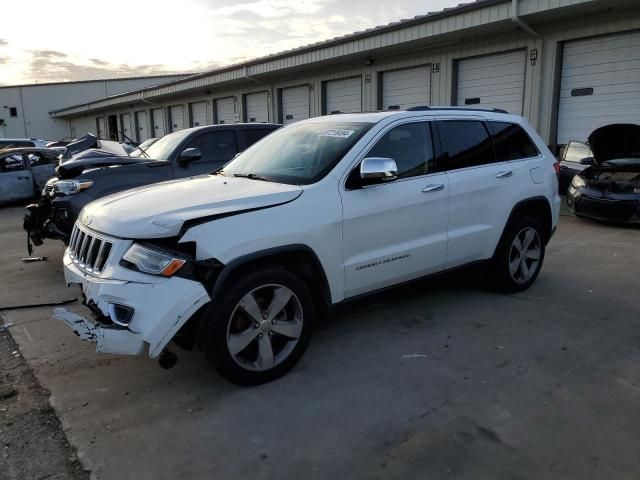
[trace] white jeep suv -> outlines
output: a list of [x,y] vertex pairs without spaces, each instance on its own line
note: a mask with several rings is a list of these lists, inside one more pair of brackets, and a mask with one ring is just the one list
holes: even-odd
[[75,226],[64,259],[66,282],[81,284],[87,305],[97,316],[94,322],[59,308],[54,316],[65,321],[81,338],[95,342],[98,351],[165,358],[167,366],[176,357],[165,349],[171,340],[183,347],[201,349],[207,362],[223,376],[238,384],[257,384],[280,377],[295,365],[308,345],[315,317],[328,306],[394,285],[475,262],[486,261],[497,287],[507,292],[527,289],[541,270],[546,245],[557,225],[560,204],[556,161],[536,132],[520,117],[489,110],[423,107],[414,111],[333,115],[305,120],[275,131],[235,158],[220,171],[205,176],[156,184],[106,197],[86,206]]

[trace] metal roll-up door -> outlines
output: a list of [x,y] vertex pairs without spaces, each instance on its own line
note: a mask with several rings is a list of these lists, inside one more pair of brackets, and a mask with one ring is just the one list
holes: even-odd
[[181,130],[185,128],[184,109],[182,105],[176,105],[169,108],[171,132],[175,132]]
[[630,32],[568,42],[564,44],[563,52],[558,112],[557,144],[564,144],[572,140],[585,141],[593,130],[601,126],[613,123],[640,123],[640,32]]
[[430,104],[430,66],[421,66],[418,67],[386,72],[382,72],[382,110],[388,110],[405,109],[410,107],[428,105]]
[[165,135],[166,131],[164,117],[164,113],[162,108],[156,108],[151,110],[152,122],[153,131],[152,134],[154,138],[159,138]]
[[121,136],[120,141],[127,141],[134,140],[133,135],[131,124],[131,116],[128,112],[120,115],[121,122],[120,129]]
[[362,109],[362,94],[361,77],[356,77],[347,79],[327,81],[325,84],[325,106],[324,110],[326,114],[337,113],[345,113],[360,112]]
[[204,101],[200,102],[195,102],[190,104],[191,120],[190,127],[203,126],[208,124],[207,119],[207,103]]
[[282,123],[285,125],[301,120],[306,119],[310,117],[310,101],[309,88],[308,84],[303,86],[286,88],[281,89]]
[[259,92],[245,95],[246,122],[262,122],[264,123],[269,122],[269,98],[267,92]]
[[215,99],[216,124],[229,124],[235,122],[235,101],[234,97],[227,97],[225,98]]
[[459,60],[457,71],[457,105],[464,106],[476,106],[482,108],[498,108],[503,109],[512,114],[521,115],[523,110],[524,89],[526,58],[524,49],[511,52],[495,54]]
[[98,117],[97,120],[97,137],[103,139],[105,139],[106,132],[105,123],[105,118],[103,117]]
[[149,135],[147,117],[147,111],[139,111],[135,113],[135,117],[137,132],[137,142],[143,142],[150,138]]

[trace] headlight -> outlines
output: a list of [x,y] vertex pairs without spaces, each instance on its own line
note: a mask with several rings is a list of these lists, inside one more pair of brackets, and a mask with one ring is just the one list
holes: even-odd
[[139,244],[134,243],[127,251],[123,257],[123,260],[135,266],[139,271],[150,274],[170,277],[175,273],[186,263],[186,259],[182,258],[163,252],[145,247]]
[[75,194],[81,191],[89,188],[93,185],[93,181],[87,180],[60,180],[53,183],[53,186],[55,193],[59,193],[65,195],[70,195]]
[[577,188],[586,186],[586,181],[581,177],[577,175],[573,177],[571,184],[574,188]]

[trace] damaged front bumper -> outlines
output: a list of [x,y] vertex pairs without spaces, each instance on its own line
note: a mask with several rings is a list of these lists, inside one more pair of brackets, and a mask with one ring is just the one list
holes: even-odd
[[65,199],[53,197],[50,193],[45,192],[37,202],[29,205],[26,208],[27,212],[23,220],[23,227],[35,245],[40,246],[45,238],[61,240],[67,242],[79,211],[75,206]]
[[54,310],[54,317],[65,322],[81,339],[95,343],[97,352],[131,355],[143,355],[146,351],[151,358],[157,357],[180,329],[201,307],[210,301],[210,297],[201,283],[188,279],[176,277],[167,278],[139,273],[117,266],[109,269],[109,278],[94,276],[81,270],[65,251],[64,262],[64,273],[67,284],[81,284],[85,303],[95,314],[96,319],[90,320],[61,308]]

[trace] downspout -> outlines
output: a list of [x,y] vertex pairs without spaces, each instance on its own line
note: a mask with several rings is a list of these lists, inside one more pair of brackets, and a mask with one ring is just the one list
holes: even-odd
[[522,20],[518,15],[518,0],[512,0],[511,16],[511,20],[519,27],[526,32],[532,36],[537,38],[541,38],[541,35],[534,30],[528,25],[522,21]]

